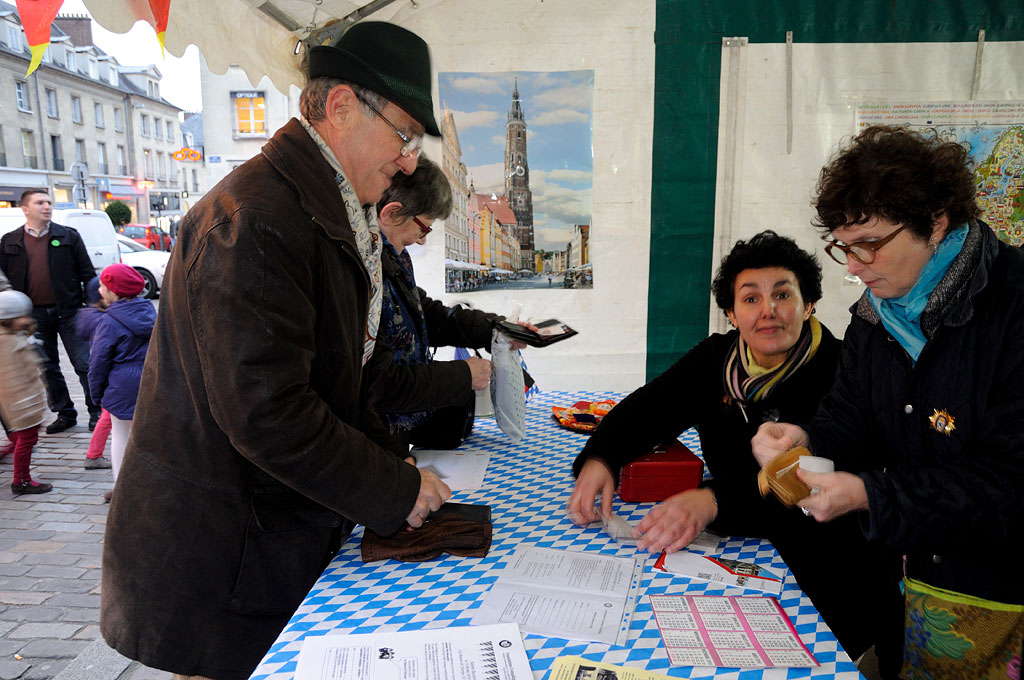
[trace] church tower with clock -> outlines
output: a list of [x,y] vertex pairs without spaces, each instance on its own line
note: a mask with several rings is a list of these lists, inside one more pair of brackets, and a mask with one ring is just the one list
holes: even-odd
[[527,157],[527,139],[526,124],[519,96],[517,78],[514,85],[512,105],[507,116],[505,154],[505,195],[509,206],[515,215],[517,223],[516,234],[520,244],[521,260],[519,268],[533,269],[534,234],[532,196],[529,181],[529,167]]

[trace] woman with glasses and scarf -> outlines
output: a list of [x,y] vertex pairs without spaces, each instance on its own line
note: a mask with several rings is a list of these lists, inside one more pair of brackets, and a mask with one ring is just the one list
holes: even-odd
[[[381,265],[384,281],[381,318],[375,351],[371,361],[370,396],[375,409],[384,416],[394,437],[405,445],[417,445],[433,449],[452,449],[460,445],[473,426],[476,390],[487,386],[491,371],[490,361],[477,357],[453,361],[433,361],[431,347],[448,346],[490,350],[493,328],[503,317],[457,306],[448,307],[430,297],[416,283],[412,260],[406,248],[413,244],[423,244],[435,220],[447,218],[451,210],[452,198],[449,182],[439,167],[420,153],[415,171],[411,175],[397,174],[377,205],[379,227],[383,238]],[[518,349],[525,345],[513,343]]]
[[[664,373],[625,398],[606,415],[572,465],[577,479],[566,511],[573,522],[583,526],[611,513],[613,494],[621,467],[691,427],[697,427],[705,463],[712,476],[697,489],[680,492],[652,508],[634,532],[641,550],[674,552],[686,546],[706,527],[722,535],[769,538],[848,653],[855,659],[876,641],[871,624],[875,603],[878,558],[862,539],[852,518],[827,525],[818,525],[795,508],[786,509],[774,496],[762,498],[757,485],[758,466],[750,454],[750,440],[763,421],[779,419],[803,423],[813,416],[823,395],[832,387],[841,344],[812,314],[821,294],[821,268],[813,255],[800,249],[794,241],[767,230],[746,241],[739,240],[723,260],[712,284],[715,300],[736,329],[724,334],[714,334],[696,345]],[[595,508],[596,496],[601,495],[600,508]]]
[[[901,553],[906,607],[902,675],[909,678],[1019,678],[1024,630],[1024,582],[1007,565],[1021,565],[1024,552],[1024,384],[1024,252],[999,241],[991,228],[977,218],[976,179],[962,145],[898,128],[872,127],[862,132],[822,170],[817,186],[817,224],[832,240],[826,249],[831,257],[863,281],[868,290],[853,307],[835,386],[815,418],[802,427],[784,422],[763,425],[752,444],[760,465],[792,446],[803,445],[835,462],[837,472],[818,475],[801,471],[798,476],[821,491],[799,503],[805,513],[823,523],[855,517],[867,539]],[[904,627],[903,617],[877,625]]]

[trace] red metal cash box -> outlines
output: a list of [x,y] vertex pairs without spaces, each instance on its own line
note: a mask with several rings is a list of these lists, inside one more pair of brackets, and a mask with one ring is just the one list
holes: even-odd
[[662,445],[656,446],[652,452],[643,455],[621,468],[618,492],[621,499],[626,502],[659,502],[668,497],[686,490],[697,488],[703,477],[703,462],[685,446],[676,440]]

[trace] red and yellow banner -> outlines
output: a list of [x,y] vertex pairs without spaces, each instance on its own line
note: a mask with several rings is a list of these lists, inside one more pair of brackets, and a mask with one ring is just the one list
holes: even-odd
[[163,51],[165,43],[165,37],[168,21],[170,0],[125,0],[136,20],[143,20],[152,25],[156,32],[158,40]]
[[64,0],[16,0],[17,8],[32,56],[26,76],[32,73],[39,65],[44,54],[50,43],[51,25]]

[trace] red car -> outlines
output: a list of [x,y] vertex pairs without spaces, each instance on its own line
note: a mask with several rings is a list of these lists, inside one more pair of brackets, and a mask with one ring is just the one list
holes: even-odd
[[170,236],[160,228],[152,225],[144,224],[127,224],[115,228],[118,232],[129,238],[147,247],[152,250],[170,250],[171,244]]

